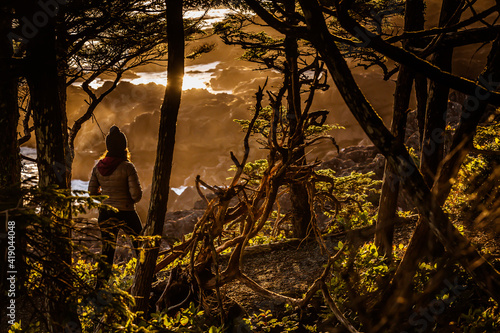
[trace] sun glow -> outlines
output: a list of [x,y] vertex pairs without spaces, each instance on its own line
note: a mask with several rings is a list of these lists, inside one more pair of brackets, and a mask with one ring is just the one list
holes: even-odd
[[[183,79],[183,90],[196,89],[205,89],[213,93],[231,93],[231,91],[214,91],[210,85],[210,81],[214,75],[217,65],[221,62],[212,62],[212,63],[188,66],[185,67],[185,73]],[[135,72],[136,78],[127,78],[121,80],[136,85],[154,83],[160,85],[166,86],[167,80],[167,71],[160,72]],[[98,89],[103,85],[105,81],[99,78],[89,85],[94,89]]]

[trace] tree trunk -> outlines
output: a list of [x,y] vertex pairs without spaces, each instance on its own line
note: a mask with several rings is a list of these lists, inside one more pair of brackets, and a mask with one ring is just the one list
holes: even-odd
[[[304,142],[303,134],[298,126],[301,121],[302,115],[300,88],[300,82],[298,70],[298,51],[297,38],[287,34],[285,38],[286,70],[285,74],[289,78],[284,81],[288,82],[287,106],[287,116],[290,128],[289,137],[289,147],[293,148]],[[311,208],[309,202],[309,196],[305,184],[301,183],[292,183],[289,187],[292,210],[293,237],[298,238],[303,238],[307,236],[307,232],[311,217]],[[293,18],[296,8],[294,0],[285,1],[285,11],[289,14],[287,17],[291,24],[295,23]],[[293,154],[290,148],[291,158],[299,164],[305,164],[305,149],[300,149]]]
[[[435,180],[432,190],[437,197],[439,202],[444,202],[450,191],[452,186],[451,180],[455,178],[463,161],[470,150],[473,146],[473,139],[477,126],[485,114],[487,104],[484,95],[477,93],[478,94],[468,96],[464,103],[459,126],[454,134],[449,154],[440,169],[439,175]],[[476,82],[492,92],[500,87],[500,36],[499,34],[493,43],[492,48],[488,56],[487,64]]]
[[[377,231],[375,235],[375,244],[378,248],[380,253],[388,258],[392,258],[393,237],[399,190],[399,180],[396,174],[397,171],[388,163],[386,162],[379,204],[377,222]],[[408,109],[414,74],[411,69],[405,66],[401,66],[398,76],[396,88],[392,122],[391,125],[391,132],[398,141],[404,144],[406,120],[407,118],[406,113]]]
[[[500,276],[490,263],[481,256],[464,236],[462,236],[449,220],[430,191],[414,163],[405,146],[398,142],[385,127],[383,123],[364,96],[357,85],[346,63],[335,44],[319,8],[317,1],[300,0],[309,31],[308,36],[321,55],[347,105],[368,136],[398,173],[402,185],[413,194],[412,199],[419,212],[430,225],[432,230],[448,251],[474,279],[478,285],[491,295],[495,300],[500,301]],[[401,307],[407,305],[408,299],[396,298],[386,304],[398,312]],[[379,318],[387,322],[391,318]]]
[[[56,184],[61,189],[70,189],[71,171],[71,160],[68,149],[68,140],[66,110],[66,89],[64,72],[61,71],[61,61],[65,63],[63,36],[56,27],[60,16],[46,16],[46,25],[40,25],[26,46],[25,70],[30,92],[30,98],[33,114],[36,138],[38,175],[39,180],[38,184],[41,188]],[[51,231],[60,239],[67,240],[65,247],[51,250],[58,260],[62,261],[61,265],[44,271],[47,280],[46,295],[46,308],[48,316],[48,323],[50,332],[63,332],[70,329],[76,332],[81,331],[81,327],[77,313],[77,304],[71,297],[71,289],[66,286],[71,279],[66,268],[71,266],[70,227],[54,224]],[[33,4],[22,8],[25,17],[35,17],[40,11],[39,4]]]
[[[461,121],[461,125],[455,134],[451,150],[452,151],[460,145],[460,149],[457,150],[456,154],[450,153],[451,158],[446,160],[445,167],[440,169],[439,177],[435,180],[432,192],[436,199],[436,205],[440,206],[443,205],[451,189],[450,179],[455,178],[459,168],[472,145],[472,141],[473,135],[481,117],[486,109],[487,103],[482,102],[477,104],[472,117],[465,116]],[[417,266],[421,259],[423,248],[425,248],[429,239],[429,227],[426,221],[419,219],[418,223],[404,257],[397,270],[393,279],[393,283],[390,289],[393,294],[392,299],[396,299],[402,296],[405,290],[408,292]],[[500,40],[497,39],[494,44],[490,53],[488,63],[481,76],[491,78],[493,83],[500,81]],[[476,96],[469,96],[468,99],[474,99]],[[466,101],[464,107],[468,102]],[[466,116],[467,111],[464,112]]]
[[[167,85],[161,112],[160,124],[156,159],[153,177],[151,198],[146,226],[146,235],[151,236],[162,235],[163,228],[169,192],[169,184],[172,166],[177,117],[181,99],[184,70],[184,33],[182,14],[182,0],[167,0],[166,4],[168,49],[168,68]],[[133,311],[141,311],[148,312],[149,296],[159,248],[159,240],[150,246],[146,241],[141,250],[145,254],[140,256],[141,260],[137,264],[132,290],[132,294],[135,298],[136,304]]]
[[[431,188],[444,155],[444,142],[446,122],[446,117],[448,106],[449,87],[435,82],[431,80],[429,88],[428,104],[427,106],[420,158],[420,169],[426,183]],[[439,26],[443,27],[449,24],[457,24],[461,15],[454,15],[462,2],[459,0],[445,0],[442,4]],[[417,247],[423,247],[431,257],[436,258],[442,255],[443,247],[429,229],[428,224],[424,223],[422,233],[427,233],[429,238],[424,242],[417,243]],[[432,59],[432,63],[444,71],[451,72],[452,66],[453,48],[445,48],[435,53]]]
[[[55,183],[61,188],[69,188],[71,176],[71,159],[67,150],[67,122],[65,110],[65,88],[61,89],[61,75],[58,71],[58,55],[56,45],[56,38],[55,19],[49,18],[46,26],[41,27],[35,37],[31,39],[27,45],[26,69],[32,107],[36,138],[37,154],[37,163],[39,175],[39,186],[44,187]],[[33,17],[36,8],[35,4],[28,13],[26,17]]]
[[[11,40],[7,37],[12,24],[11,7],[4,2],[0,7],[0,120],[0,154],[3,163],[0,163],[0,212],[17,207],[20,195],[20,182],[21,174],[19,148],[17,138],[17,128],[19,116],[17,101],[17,84],[18,79],[13,67],[13,52]],[[2,270],[0,274],[0,305],[2,309],[6,309],[8,305],[7,284],[7,272],[18,270],[17,278],[21,275],[21,266],[16,264],[9,270],[8,260],[7,214],[0,213],[0,234],[6,237],[0,237],[0,266]],[[18,224],[16,230],[17,237],[15,245],[18,249],[16,260],[19,263],[20,257],[19,238],[22,234]],[[2,315],[0,326],[7,327],[6,316]],[[23,281],[18,279],[17,284]]]
[[[379,248],[379,252],[389,258],[392,258],[392,249],[394,228],[399,190],[399,184],[396,171],[386,162],[378,212],[377,225],[377,231],[375,235],[375,244]],[[407,112],[409,105],[413,81],[415,76],[414,71],[406,66],[402,65],[399,71],[394,99],[393,116],[391,127],[391,132],[399,142],[404,143]],[[405,31],[414,31],[423,29],[424,23],[424,5],[422,0],[408,0],[406,3],[405,18]]]
[[[446,122],[446,113],[448,105],[449,87],[431,80],[429,88],[428,102],[425,121],[424,134],[422,141],[421,159],[420,168],[428,187],[432,187],[437,171],[439,165],[443,158],[444,144],[444,133]],[[442,5],[439,26],[443,27],[449,24],[455,24],[459,21],[460,15],[454,15],[462,1],[458,0],[445,0]],[[432,63],[444,71],[451,72],[452,64],[453,48],[443,48],[435,53],[432,59]]]
[[[0,81],[0,134],[0,155],[3,161],[0,165],[0,188],[19,187],[20,177],[20,163],[19,148],[17,140],[17,128],[19,116],[19,112],[17,102],[17,90],[18,78],[15,72],[12,58],[13,54],[12,43],[7,36],[11,26],[12,18],[8,15],[9,9],[5,4],[0,7],[0,76],[2,79]],[[0,210],[1,211],[12,207],[12,203],[17,204],[17,199],[15,196],[2,198],[0,205],[8,205]],[[2,194],[7,193],[2,191]]]
[[[439,164],[443,157],[443,142],[447,107],[448,103],[449,88],[441,84],[431,81],[430,87],[430,91],[425,120],[425,124],[422,141],[420,168],[424,179],[428,187],[432,186]],[[417,227],[411,240],[404,257],[393,280],[397,284],[398,288],[392,288],[400,297],[407,298],[411,290],[411,285],[414,275],[419,263],[422,259],[424,250],[427,254],[433,253],[436,257],[442,254],[443,248],[431,231],[429,225],[426,221],[422,221],[421,214],[417,223]],[[437,52],[433,58],[433,63],[438,66],[443,70],[450,72],[453,49],[445,49]],[[461,1],[453,0],[447,0],[443,2],[439,26],[445,26],[455,12]],[[454,22],[459,19],[458,15],[454,18]]]
[[422,149],[422,138],[424,137],[425,119],[426,110],[427,104],[427,98],[428,94],[427,89],[427,78],[421,73],[415,73],[415,92],[417,104],[417,117],[416,115],[418,125],[419,135],[419,148]]

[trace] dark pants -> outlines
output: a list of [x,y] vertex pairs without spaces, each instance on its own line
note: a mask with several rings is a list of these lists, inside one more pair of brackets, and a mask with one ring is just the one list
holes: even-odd
[[[142,227],[140,219],[136,211],[122,211],[114,212],[110,210],[101,209],[99,212],[98,223],[101,231],[102,245],[102,255],[106,256],[100,260],[98,266],[98,285],[110,278],[116,245],[116,240],[119,230],[122,229],[129,235],[137,236],[141,233]],[[136,250],[140,244],[137,240],[132,240],[133,246]]]

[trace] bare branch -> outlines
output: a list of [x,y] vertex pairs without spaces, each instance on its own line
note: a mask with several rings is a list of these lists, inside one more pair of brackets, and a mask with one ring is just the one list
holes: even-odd
[[329,291],[325,283],[321,281],[321,290],[325,300],[328,305],[330,309],[341,323],[352,333],[359,333],[359,331],[355,329],[352,325],[343,314],[335,303],[331,296]]
[[371,32],[362,26],[352,18],[348,12],[348,7],[343,4],[346,2],[340,2],[336,0],[337,5],[337,9],[339,13],[338,18],[342,26],[354,36],[362,36],[364,47],[372,48],[399,63],[405,65],[409,66],[420,72],[429,78],[437,82],[464,93],[471,96],[479,95],[485,97],[484,101],[500,107],[500,94],[484,87],[468,79],[456,76],[448,72],[443,71],[425,60],[402,48],[394,46],[385,41],[379,36]]

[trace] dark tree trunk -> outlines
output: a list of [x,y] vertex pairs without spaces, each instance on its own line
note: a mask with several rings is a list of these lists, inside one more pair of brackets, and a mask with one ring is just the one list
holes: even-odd
[[[447,86],[431,82],[429,100],[425,117],[422,135],[421,163],[420,167],[427,185],[431,187],[439,164],[443,157],[443,149],[445,122],[449,90]],[[377,222],[377,232],[375,242],[381,248],[383,253],[390,257],[392,250],[393,222],[397,206],[398,185],[394,170],[386,165]],[[412,74],[405,74],[409,70],[406,66],[402,66],[399,73],[395,96],[393,123],[391,130],[398,140],[404,140],[404,125],[406,121],[405,113],[409,103],[411,86],[407,83],[414,78]],[[423,29],[424,19],[423,13],[424,7],[422,1],[407,1],[405,16],[405,29],[414,31]],[[451,60],[454,49],[445,49],[436,53],[433,58],[433,64],[448,72],[451,72]],[[440,26],[446,25],[458,7],[460,1],[450,0],[443,2],[442,14],[440,20]],[[436,255],[442,252],[442,247],[434,236],[430,232],[428,244]],[[422,128],[422,112],[417,112],[417,118],[420,123],[418,128]],[[458,20],[460,16],[456,15],[452,23]],[[395,119],[401,121],[399,125],[394,123]],[[419,100],[421,106],[423,101]]]
[[[56,38],[55,49],[56,53],[57,89],[61,113],[61,129],[63,141],[62,143],[64,151],[64,160],[60,160],[54,168],[57,176],[58,174],[62,178],[66,178],[67,184],[67,188],[71,187],[72,170],[73,158],[72,151],[69,144],[69,135],[67,113],[66,107],[67,101],[67,74],[70,70],[69,69],[68,61],[70,57],[68,54],[70,46],[68,39],[68,28],[64,19],[66,12],[66,6],[60,6],[58,14],[56,17]],[[64,175],[59,170],[60,168],[64,168]]]
[[416,108],[417,116],[416,115],[417,120],[419,133],[419,148],[422,149],[422,139],[424,136],[425,121],[425,117],[427,105],[427,98],[428,94],[427,89],[427,78],[421,73],[416,73],[414,81],[415,81],[415,92],[417,104],[417,110]]
[[[2,158],[2,163],[0,163],[0,188],[19,187],[20,177],[20,165],[19,148],[17,140],[17,128],[19,116],[19,112],[17,102],[17,93],[18,77],[14,68],[12,56],[13,54],[12,43],[7,36],[10,29],[12,20],[9,14],[9,8],[5,5],[0,6],[0,114],[0,148],[0,155]],[[0,206],[5,204],[9,207],[0,208],[0,212],[12,206],[12,203],[17,204],[17,198],[8,196],[0,201]],[[7,193],[2,191],[2,194]]]
[[[377,229],[375,236],[375,243],[381,253],[391,258],[392,254],[392,250],[394,227],[399,190],[399,183],[396,170],[386,163],[380,201],[378,210]],[[398,75],[394,100],[393,117],[391,127],[391,132],[399,142],[404,143],[406,122],[414,76],[414,72],[409,67],[402,65]],[[406,3],[405,18],[405,31],[415,31],[423,29],[424,25],[424,5],[422,0],[408,0]]]
[[[319,51],[329,70],[336,85],[350,109],[367,135],[398,172],[401,184],[413,194],[412,199],[419,212],[430,225],[432,230],[444,245],[446,250],[462,265],[480,286],[496,300],[500,301],[500,276],[490,263],[479,254],[465,237],[461,235],[451,223],[431,193],[404,145],[398,142],[385,127],[382,121],[365,98],[356,83],[346,63],[332,39],[321,13],[317,1],[300,0],[309,31],[309,36],[315,47]],[[408,300],[396,298],[385,304],[399,313],[402,307],[407,305]],[[391,318],[381,318],[379,319],[390,323]]]
[[[35,128],[39,184],[41,188],[52,185],[56,185],[62,189],[70,189],[71,171],[71,159],[68,149],[68,140],[66,110],[66,91],[65,76],[63,70],[65,65],[64,36],[57,28],[60,16],[54,16],[46,15],[46,24],[39,26],[26,45],[25,71],[30,93],[30,100],[33,111],[33,119]],[[67,271],[71,264],[70,227],[54,224],[51,231],[61,240],[66,240],[63,248],[51,249],[52,255],[62,262],[56,268],[51,268],[44,271],[47,283],[45,291],[49,330],[53,332],[63,332],[70,329],[76,332],[81,331],[81,327],[77,313],[77,305],[71,294],[71,288],[66,287],[71,278]],[[22,8],[22,14],[30,18],[41,12],[38,4],[33,4]]]
[[[432,187],[439,164],[443,160],[444,142],[444,131],[446,123],[446,114],[448,103],[449,88],[447,86],[431,81],[430,86],[422,141],[421,154],[421,161],[420,168],[424,179],[428,187]],[[408,257],[403,259],[400,267],[408,276],[413,275],[420,261],[410,256],[418,254],[421,259],[423,251],[436,257],[440,256],[443,251],[442,245],[430,230],[428,223],[422,221],[420,216],[417,225],[419,226],[412,239],[407,250]],[[461,1],[457,0],[445,0],[442,5],[440,20],[439,25],[444,27],[449,22],[453,24],[459,20],[460,16],[454,15],[459,6]],[[435,53],[433,59],[433,63],[444,71],[451,72],[453,49],[444,49]],[[410,288],[410,285],[406,285],[399,288],[400,291]],[[452,21],[449,20],[453,17]]]
[[[11,13],[12,8],[6,3],[0,4],[0,134],[0,154],[1,158],[0,169],[0,212],[16,207],[18,203],[20,195],[20,161],[19,148],[17,138],[17,128],[19,116],[17,101],[17,84],[18,78],[15,72],[12,58],[13,54],[12,43],[7,36],[11,27],[12,20]],[[0,229],[0,234],[6,237],[0,237],[0,267],[2,267],[0,274],[0,305],[2,309],[6,309],[8,304],[6,303],[9,299],[7,293],[7,272],[17,270],[19,271],[16,277],[20,277],[21,266],[16,264],[12,269],[8,269],[8,242],[7,231],[8,223],[6,213],[0,213]],[[17,237],[15,245],[19,250],[20,225],[18,224],[16,229]],[[6,322],[7,317],[3,314],[0,322],[0,326],[8,327]],[[17,251],[17,262],[21,252]]]
[[[167,86],[161,111],[160,124],[156,160],[153,177],[151,198],[146,226],[146,235],[153,236],[162,234],[168,199],[170,177],[171,173],[175,140],[177,117],[181,99],[184,70],[184,40],[182,12],[182,0],[166,0],[167,10],[168,66]],[[146,242],[141,250],[145,252],[142,260],[138,261],[132,288],[132,293],[136,301],[135,311],[141,311],[148,312],[149,297],[159,248],[159,241],[151,246]]]
[[[422,140],[421,161],[420,166],[421,172],[428,186],[432,187],[437,171],[439,165],[443,158],[444,144],[444,133],[446,122],[446,114],[448,103],[449,87],[431,80],[429,88],[428,104],[427,106],[424,131]],[[458,0],[445,0],[442,5],[439,26],[443,27],[449,24],[455,24],[459,21],[460,15],[454,15],[462,1]],[[444,71],[451,72],[452,64],[453,48],[443,48],[435,53],[432,59],[432,63]]]
[[[67,122],[65,110],[66,96],[65,85],[63,89],[61,83],[63,73],[59,72],[55,19],[48,17],[48,23],[39,29],[35,37],[31,39],[27,45],[26,70],[26,76],[30,91],[31,103],[33,110],[33,117],[36,137],[37,155],[37,163],[39,175],[39,186],[44,187],[55,183],[61,188],[69,188],[71,176],[71,159],[67,150]],[[26,17],[33,17],[32,12],[28,12]],[[33,6],[32,11],[36,10],[38,6]]]
[[[444,142],[446,122],[446,116],[448,105],[449,87],[435,82],[431,80],[429,88],[428,104],[427,106],[420,158],[420,169],[426,183],[430,188],[434,182],[439,166],[444,156]],[[442,4],[439,26],[443,27],[449,24],[457,24],[461,16],[455,14],[460,5],[461,0],[445,0]],[[420,242],[414,245],[421,247],[433,258],[437,258],[442,255],[444,248],[430,230],[427,223],[422,224],[422,233],[428,234],[428,238],[425,242]],[[453,48],[444,48],[433,55],[432,59],[432,63],[444,71],[451,72],[452,68],[452,64]],[[417,263],[414,264],[416,269]]]
[[[485,95],[479,94],[468,96],[464,103],[459,126],[454,135],[451,146],[449,150],[450,152],[448,157],[440,169],[440,172],[433,185],[432,191],[438,196],[438,202],[444,202],[450,191],[452,186],[451,180],[455,178],[463,161],[473,146],[473,138],[477,127],[479,123],[484,116],[488,105],[485,101]],[[500,85],[500,35],[498,35],[492,46],[485,68],[476,82],[489,90],[493,91],[498,89]]]
[[[289,142],[289,147],[296,147],[304,142],[303,134],[298,127],[302,117],[302,112],[300,90],[300,84],[298,68],[298,51],[297,38],[288,34],[285,38],[286,68],[286,72],[288,85],[287,104],[287,117],[290,125]],[[292,207],[293,237],[300,238],[306,237],[308,228],[311,218],[311,210],[309,202],[309,196],[305,184],[301,183],[292,183],[289,188]],[[295,23],[292,18],[295,13],[295,0],[285,1],[285,9],[288,14],[289,20],[291,24]],[[304,149],[300,149],[293,154],[289,157],[294,159],[295,163],[302,164],[306,162]]]
[[[459,147],[451,156],[440,170],[439,177],[435,180],[432,192],[435,196],[436,205],[439,206],[443,205],[451,189],[451,184],[450,179],[455,178],[461,165],[463,160],[472,146],[473,135],[481,117],[484,115],[487,104],[478,100],[475,96],[469,96],[464,105],[464,109],[470,99],[475,100],[472,105],[475,105],[474,112],[469,113],[466,109],[463,113],[461,123],[454,136],[451,152],[456,148]],[[429,235],[429,231],[433,231],[425,220],[419,219],[418,223],[404,257],[398,268],[394,277],[392,285],[389,292],[393,295],[385,299],[394,300],[408,294],[418,264],[421,260],[424,249],[428,247]],[[481,75],[481,77],[487,77],[493,82],[500,82],[500,40],[497,39],[493,45],[486,68]],[[480,79],[477,83],[481,83]],[[387,301],[388,304],[392,301]]]
[[[375,235],[375,243],[378,248],[380,253],[384,255],[388,258],[392,258],[392,252],[394,228],[399,191],[399,179],[396,171],[390,164],[386,162],[379,204],[377,222],[377,231]],[[401,66],[398,76],[396,88],[392,122],[391,125],[391,132],[399,142],[404,143],[406,119],[407,119],[406,113],[408,108],[412,88],[413,74],[412,70],[405,66]]]
[[[443,142],[449,91],[447,86],[431,81],[429,98],[426,111],[421,150],[421,162],[420,166],[423,177],[428,187],[432,186],[439,164],[443,157]],[[403,299],[409,299],[414,274],[418,265],[422,259],[423,253],[432,254],[436,257],[442,255],[443,246],[432,232],[429,225],[420,214],[416,229],[401,263],[394,278],[392,299],[399,297]],[[444,71],[451,72],[451,64],[453,49],[444,49],[436,53],[433,58],[433,63]],[[440,20],[440,26],[446,25],[459,6],[460,1],[451,0],[443,2]],[[400,318],[393,321],[397,327]],[[453,22],[460,18],[456,15]],[[439,206],[444,203],[440,201]]]

